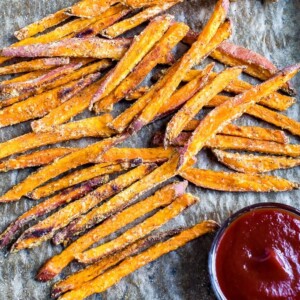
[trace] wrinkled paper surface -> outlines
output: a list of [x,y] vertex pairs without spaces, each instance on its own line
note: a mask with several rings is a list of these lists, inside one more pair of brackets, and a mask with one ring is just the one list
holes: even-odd
[[[207,258],[213,235],[203,237],[190,243],[177,251],[169,254],[135,272],[101,295],[93,296],[88,299],[145,299],[149,300],[186,299],[194,299],[207,300],[214,299],[213,293],[210,287],[207,269]],[[264,4],[260,1],[252,0],[241,0],[231,5],[230,16],[234,25],[234,33],[231,39],[236,43],[250,48],[263,54],[281,67],[300,61],[300,42],[299,38],[300,30],[300,2],[296,0],[281,0],[277,3]],[[11,300],[22,299],[26,300],[49,299],[49,295],[51,283],[39,283],[34,280],[37,270],[49,257],[61,251],[61,247],[54,247],[49,243],[44,243],[41,247],[11,255],[5,252],[0,251],[0,299]],[[190,226],[201,220],[212,219],[221,222],[233,212],[253,203],[274,201],[300,207],[300,191],[281,193],[227,193],[201,189],[190,184],[188,191],[200,197],[201,201],[162,228],[162,230],[179,226]],[[0,18],[1,22],[0,41],[2,47],[16,41],[13,37],[13,31],[75,2],[71,0],[42,1],[36,0],[0,0]],[[171,10],[177,20],[186,21],[194,30],[200,30],[208,19],[216,1],[193,0],[185,1]],[[4,230],[11,221],[35,204],[27,199],[16,203],[4,205],[0,204],[0,229]],[[167,120],[162,120],[144,129],[136,136],[125,142],[121,147],[129,146],[136,147],[148,146],[154,131],[163,127]],[[0,174],[0,189],[2,193],[28,175],[31,170],[24,170]],[[2,142],[29,131],[29,122],[0,130],[0,138]],[[198,162],[198,167],[227,170],[220,165],[209,151],[201,151]],[[299,182],[300,167],[289,170],[272,172],[275,174]],[[299,120],[300,106],[298,102],[286,112],[289,116]],[[245,125],[256,124],[269,126],[248,117],[243,117],[236,122]],[[73,264],[64,270],[63,275],[69,274],[77,268],[77,264]],[[122,103],[116,107],[115,114],[126,108],[126,104]],[[68,146],[78,144],[78,142],[68,142],[63,144]],[[294,82],[296,89],[300,82],[300,76]],[[75,119],[89,116],[88,111]],[[80,146],[84,146],[87,141],[79,141]],[[299,139],[292,138],[292,142],[300,143]]]

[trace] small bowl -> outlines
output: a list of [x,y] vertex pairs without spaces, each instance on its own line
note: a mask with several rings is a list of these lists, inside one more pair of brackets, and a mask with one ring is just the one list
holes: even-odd
[[222,224],[220,228],[217,232],[212,244],[209,254],[208,261],[208,267],[211,284],[213,290],[217,299],[220,300],[227,300],[222,291],[219,285],[217,277],[215,264],[216,260],[217,249],[220,241],[229,226],[238,218],[244,214],[254,210],[266,208],[274,208],[287,211],[287,212],[292,213],[300,217],[300,210],[288,205],[280,203],[275,203],[271,202],[269,203],[260,203],[248,206],[238,211],[232,215]]

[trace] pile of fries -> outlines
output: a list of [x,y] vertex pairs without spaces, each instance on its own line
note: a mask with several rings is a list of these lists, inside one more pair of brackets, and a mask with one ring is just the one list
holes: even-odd
[[[197,202],[197,197],[185,192],[189,181],[199,187],[224,191],[281,192],[299,188],[299,184],[279,177],[260,174],[282,168],[291,168],[300,165],[300,145],[290,144],[283,130],[300,136],[300,123],[280,113],[295,103],[294,91],[288,81],[300,70],[300,65],[290,66],[280,71],[270,61],[258,54],[226,41],[231,35],[232,25],[228,17],[229,0],[219,0],[208,22],[200,33],[193,32],[187,24],[177,21],[164,11],[177,4],[180,0],[84,0],[71,7],[62,10],[15,32],[18,42],[2,50],[0,75],[23,73],[0,83],[1,103],[0,128],[31,120],[31,132],[0,144],[0,168],[1,172],[32,167],[41,167],[0,197],[0,203],[17,202],[23,197],[41,201],[14,221],[0,236],[0,247],[4,248],[12,243],[11,252],[38,246],[43,242],[52,239],[53,243],[67,246],[61,253],[53,257],[42,266],[37,276],[37,280],[48,281],[55,277],[74,260],[90,266],[54,284],[51,296],[61,299],[83,299],[94,293],[101,293],[135,270],[196,238],[217,228],[217,224],[210,220],[200,222],[193,227],[161,232],[156,230]],[[164,132],[155,132],[153,139],[154,148],[117,148],[117,146],[149,124],[165,116],[172,116]],[[195,168],[196,156],[204,147],[211,149],[219,162],[238,172],[220,172]],[[238,126],[230,123],[245,113],[279,127],[279,129],[249,126]],[[56,147],[40,150],[40,146],[91,137],[99,140],[83,148],[70,148]],[[214,62],[200,69],[193,69],[209,56],[227,66],[221,73],[214,73]],[[168,69],[156,73],[153,78],[156,82],[151,86],[139,86],[157,65],[169,65]],[[102,239],[143,217],[145,219],[105,244]],[[148,198],[140,200],[148,191],[178,175],[185,181],[176,181],[164,186]],[[181,41],[190,47],[177,61],[171,52]],[[114,118],[110,113],[116,104],[124,99],[128,101],[127,108]],[[124,38],[120,35],[148,21],[147,25],[137,36]],[[261,84],[254,86],[237,78],[243,72],[261,80]],[[95,112],[96,116],[72,122],[68,122],[87,109]],[[213,108],[202,120],[194,119],[203,107]],[[43,216],[48,216],[35,224],[18,235],[26,224]],[[265,153],[261,155],[233,153],[225,150],[237,150]],[[100,246],[89,248],[100,241]]]

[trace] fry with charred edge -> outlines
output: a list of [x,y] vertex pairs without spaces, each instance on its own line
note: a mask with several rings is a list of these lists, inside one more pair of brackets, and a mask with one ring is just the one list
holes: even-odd
[[[213,79],[206,84],[206,82],[204,79],[203,85],[197,93],[185,103],[183,107],[174,115],[167,125],[164,143],[165,147],[166,146],[173,143],[171,142],[182,132],[184,128],[198,113],[210,100],[224,89],[230,82],[241,74],[243,68],[230,68],[226,69],[220,73]],[[210,70],[208,68],[207,77],[208,78]]]
[[283,169],[292,168],[300,165],[300,158],[292,158],[276,156],[265,156],[249,155],[236,153],[232,153],[215,149],[213,152],[219,161],[228,167],[236,171],[244,173],[262,173],[271,171],[279,169]]
[[58,191],[72,186],[77,184],[91,179],[97,176],[118,172],[128,169],[131,165],[121,164],[101,163],[90,167],[80,170],[74,172],[64,177],[43,186],[34,190],[34,191],[27,195],[29,198],[37,200],[48,196],[53,194]]
[[4,195],[0,198],[0,202],[6,202],[17,201],[23,196],[29,193],[37,187],[41,185],[51,179],[67,171],[86,164],[94,162],[100,156],[106,151],[114,145],[123,141],[128,136],[118,136],[106,139],[96,143],[90,145],[82,149],[80,149],[59,159],[55,161],[51,164],[40,169],[36,172],[30,175],[22,182],[16,185]]
[[238,173],[228,172],[219,172],[210,170],[206,170],[191,168],[187,168],[181,170],[179,174],[185,179],[189,181],[199,187],[222,191],[237,192],[280,192],[287,191],[299,188],[299,184],[295,183],[279,177],[267,175],[249,174]]
[[108,179],[107,176],[100,176],[92,179],[84,183],[77,187],[73,187],[63,191],[55,196],[44,201],[33,207],[15,220],[16,221],[12,222],[0,236],[0,249],[1,249],[8,245],[15,237],[19,230],[29,222],[38,218],[39,217],[47,214],[65,204],[83,197],[94,189],[101,184],[105,183]]
[[[163,203],[164,199],[177,197],[183,194],[187,186],[187,182],[175,182],[164,187],[155,193],[152,197],[133,205],[116,215],[111,217],[90,231],[71,244],[59,254],[53,257],[45,263],[43,267],[39,271],[36,279],[43,281],[47,281],[53,278],[57,275],[75,258],[74,255],[84,251],[101,239],[122,228],[154,209],[156,202]],[[145,206],[141,204],[145,201],[153,205],[150,206]],[[140,209],[132,209],[137,207]],[[159,203],[157,207],[161,206]],[[170,195],[172,196],[165,196]]]
[[96,263],[67,277],[67,278],[58,282],[54,284],[51,294],[52,298],[57,298],[62,294],[66,292],[80,287],[84,283],[89,281],[97,277],[103,273],[108,269],[116,265],[123,260],[128,257],[135,255],[159,242],[178,234],[184,229],[179,228],[163,232],[154,233],[130,245],[123,250],[111,256],[107,257]]
[[156,16],[162,12],[167,10],[179,2],[179,0],[173,0],[175,1],[164,3],[164,2],[160,5],[150,7],[143,10],[134,16],[121,21],[105,29],[101,32],[101,36],[102,35],[109,38],[113,38],[117,37],[126,32],[134,28]]
[[94,105],[94,110],[98,113],[102,111],[106,111],[108,107],[110,107],[130,93],[139,83],[141,83],[148,74],[155,66],[161,62],[172,49],[185,35],[189,27],[183,23],[176,23],[171,26],[163,36],[156,44],[153,48],[139,63],[134,69],[133,72],[126,77],[115,90]]
[[74,299],[78,300],[83,299],[95,293],[100,293],[106,290],[126,276],[138,269],[155,260],[165,254],[175,250],[192,240],[197,238],[202,235],[216,230],[218,226],[214,221],[207,220],[190,228],[186,229],[179,234],[164,242],[159,243],[145,251],[135,256],[127,258],[116,267],[110,270],[90,281],[84,284],[80,287],[63,295],[58,299],[63,300],[70,300]]
[[110,241],[97,247],[75,255],[75,257],[78,261],[82,263],[87,264],[93,263],[108,255],[119,251],[124,249],[125,247],[141,238],[145,237],[153,231],[159,228],[172,219],[178,215],[184,210],[190,206],[196,203],[197,198],[189,194],[184,194],[176,199],[170,204],[166,207],[160,210],[152,216],[147,219],[141,223],[128,230],[117,238]]
[[149,92],[150,88],[149,86],[140,86],[142,87],[138,87],[130,92],[129,94],[125,96],[125,100],[130,101],[138,99],[144,95],[148,92]]
[[242,94],[237,96],[231,100],[225,102],[214,109],[203,119],[197,128],[193,133],[190,139],[181,154],[180,161],[178,167],[180,169],[184,168],[187,162],[198,153],[205,144],[210,139],[227,124],[236,118],[240,116],[263,97],[276,90],[284,83],[291,79],[300,69],[300,65],[293,65],[281,71],[275,76],[269,80],[249,90]]
[[8,57],[81,57],[89,57],[101,59],[105,58],[120,59],[127,50],[132,40],[123,38],[112,40],[108,40],[100,38],[92,37],[83,39],[79,38],[69,38],[58,41],[47,43],[38,43],[29,45],[14,47],[4,48],[2,51],[2,55]]
[[114,90],[119,84],[133,69],[151,49],[155,44],[164,34],[170,25],[172,21],[172,17],[168,15],[164,15],[156,18],[150,22],[150,23],[134,40],[132,44],[128,50],[123,57],[112,71],[110,71],[108,76],[105,81],[103,81],[98,90],[92,99],[90,109],[94,103],[100,100],[106,96]]
[[42,166],[51,163],[58,158],[59,158],[79,149],[76,148],[50,148],[48,149],[41,150],[28,154],[27,154],[14,158],[0,162],[0,172],[7,172],[11,170],[21,169],[25,168]]

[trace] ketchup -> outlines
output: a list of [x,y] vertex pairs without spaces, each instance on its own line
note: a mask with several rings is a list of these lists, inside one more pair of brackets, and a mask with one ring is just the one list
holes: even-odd
[[240,216],[230,224],[223,234],[217,246],[216,251],[215,271],[218,284],[225,298],[229,300],[260,300],[269,299],[300,300],[300,217],[293,213],[279,208],[257,208]]

